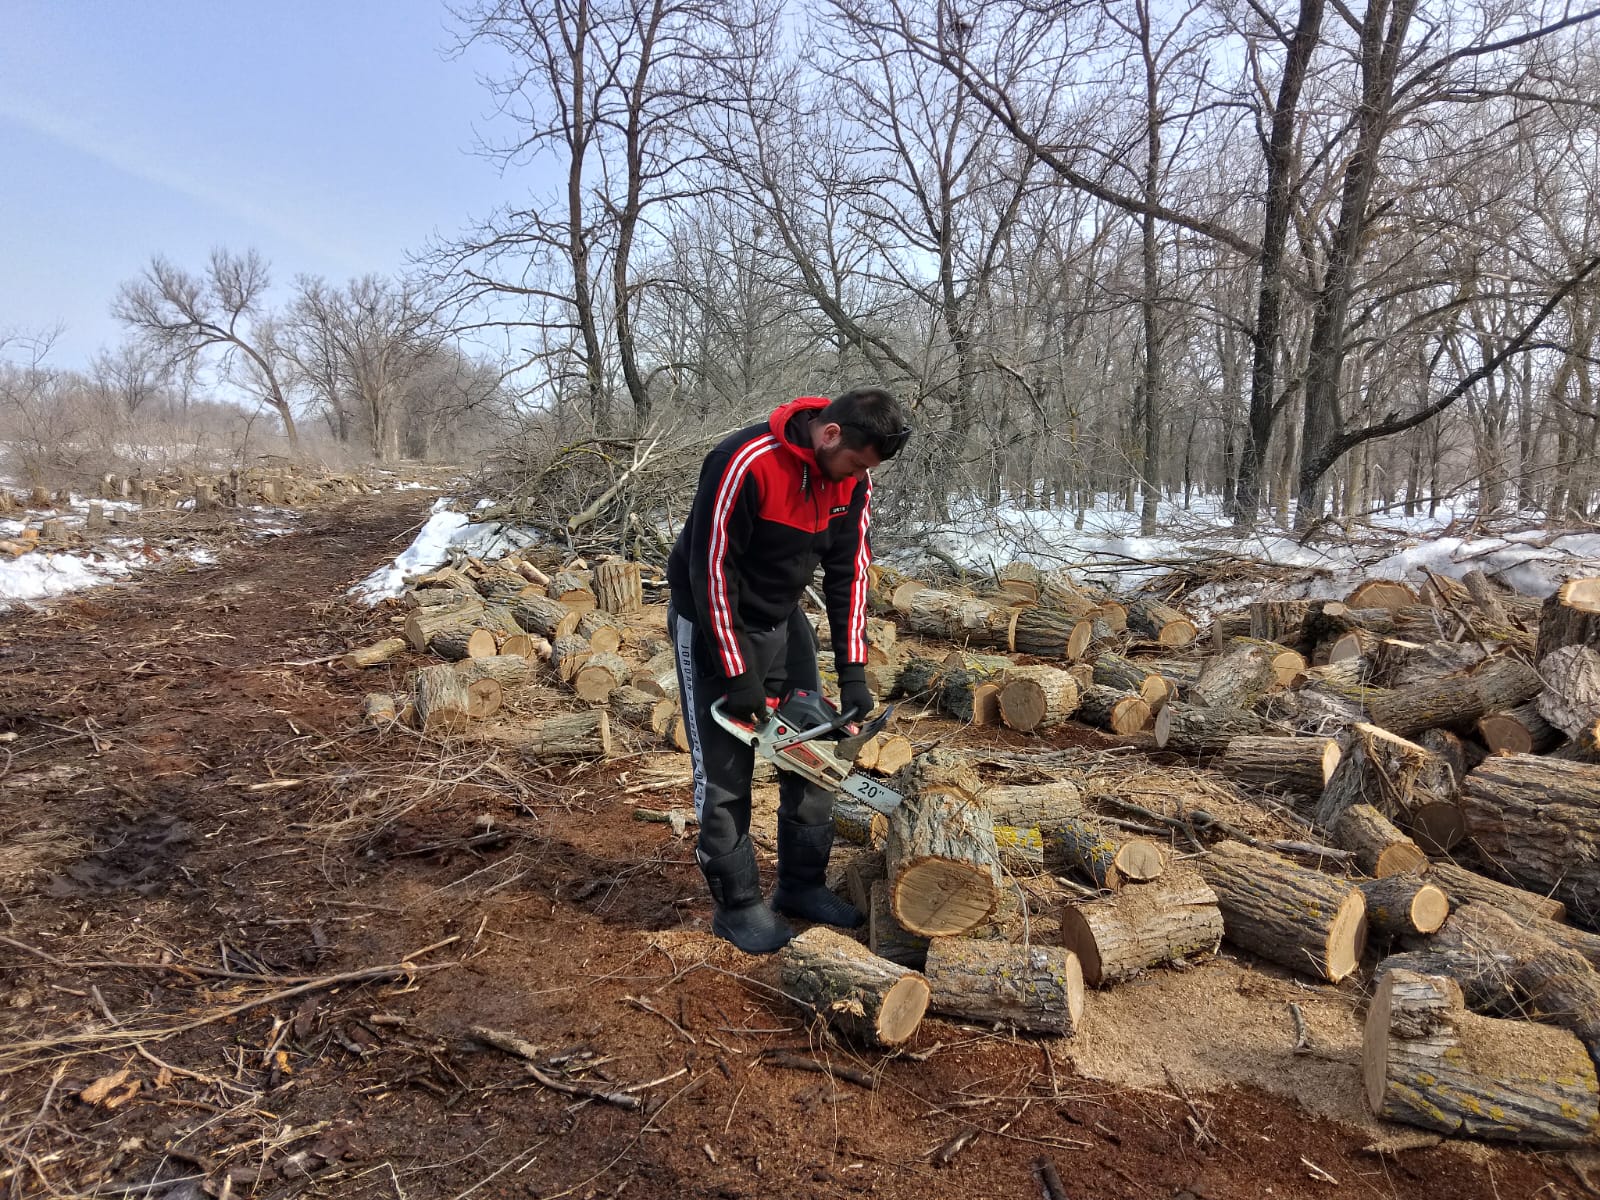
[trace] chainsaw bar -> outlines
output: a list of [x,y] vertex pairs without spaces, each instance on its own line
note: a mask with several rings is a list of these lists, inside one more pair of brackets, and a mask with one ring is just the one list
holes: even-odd
[[878,812],[888,815],[903,801],[901,794],[876,779],[862,773],[851,773],[836,785],[840,792],[861,801]]

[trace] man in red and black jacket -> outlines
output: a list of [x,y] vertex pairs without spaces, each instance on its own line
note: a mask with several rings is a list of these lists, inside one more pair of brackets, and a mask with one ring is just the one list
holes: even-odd
[[709,708],[720,698],[734,717],[765,719],[768,700],[795,688],[819,689],[815,637],[798,603],[820,563],[843,710],[865,718],[875,705],[865,674],[871,480],[868,472],[900,449],[911,434],[897,401],[885,390],[852,390],[835,399],[802,397],[776,409],[766,423],[734,433],[707,456],[692,509],[669,560],[670,625],[694,768],[699,860],[714,902],[713,931],[750,953],[766,953],[787,943],[792,932],[781,914],[834,925],[857,926],[865,919],[859,910],[829,892],[823,881],[833,839],[832,796],[788,772],[779,773],[778,882],[770,908],[763,902],[757,861],[749,835],[753,750],[714,723]]

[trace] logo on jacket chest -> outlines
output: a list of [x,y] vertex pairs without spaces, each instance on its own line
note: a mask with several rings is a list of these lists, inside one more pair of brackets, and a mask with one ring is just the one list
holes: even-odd
[[844,514],[848,512],[849,508],[848,504],[833,505],[829,511],[829,516],[835,516]]

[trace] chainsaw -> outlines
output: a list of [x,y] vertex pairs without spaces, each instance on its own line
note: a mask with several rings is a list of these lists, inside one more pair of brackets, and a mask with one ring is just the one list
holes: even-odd
[[724,700],[714,701],[710,712],[720,727],[750,746],[778,769],[798,775],[818,786],[858,800],[886,815],[902,802],[902,796],[879,779],[853,769],[853,759],[864,743],[884,727],[893,711],[892,706],[867,725],[854,728],[850,715],[841,714],[818,692],[798,688],[780,701],[769,700],[769,715],[760,723],[748,722],[727,714]]

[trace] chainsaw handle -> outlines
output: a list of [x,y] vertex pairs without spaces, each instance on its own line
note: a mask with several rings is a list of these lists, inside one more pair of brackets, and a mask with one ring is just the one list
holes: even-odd
[[759,722],[748,724],[728,713],[726,706],[726,698],[722,697],[714,701],[710,707],[711,714],[718,725],[735,737],[753,747],[757,747],[761,741],[758,730],[770,720],[772,710],[769,705],[766,715]]

